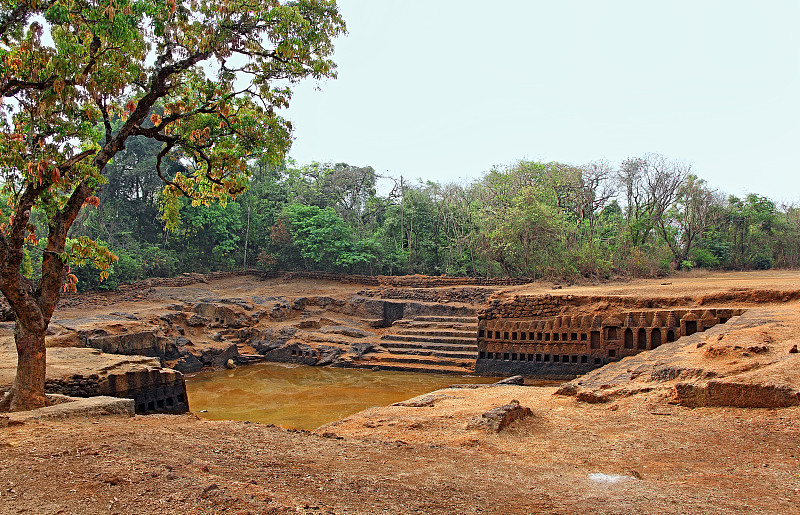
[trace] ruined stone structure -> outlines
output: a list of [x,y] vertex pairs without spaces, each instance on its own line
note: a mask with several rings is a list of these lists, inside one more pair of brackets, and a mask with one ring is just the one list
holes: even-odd
[[[48,378],[46,382],[46,393],[55,393],[75,397],[107,396],[134,399],[135,414],[165,413],[178,414],[189,411],[184,375],[176,370],[162,368],[156,364],[134,363],[123,363],[108,365],[109,370],[100,370],[96,373],[87,375],[77,374],[67,377]],[[77,351],[85,349],[73,349]]]
[[653,309],[630,311],[607,311],[602,314],[562,315],[564,299],[549,296],[534,298],[519,298],[510,303],[492,306],[479,315],[478,334],[478,356],[475,373],[490,375],[521,375],[555,379],[572,378],[609,363],[640,352],[656,348],[662,344],[712,327],[742,313],[743,309],[727,308],[713,308]]

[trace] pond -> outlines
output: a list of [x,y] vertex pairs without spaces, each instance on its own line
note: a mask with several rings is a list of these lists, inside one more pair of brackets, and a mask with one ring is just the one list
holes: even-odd
[[357,369],[329,368],[290,364],[260,363],[234,369],[200,373],[185,378],[191,410],[203,417],[218,420],[242,420],[277,425],[287,428],[310,430],[371,407],[384,406],[457,383],[494,383],[498,378],[445,375]]

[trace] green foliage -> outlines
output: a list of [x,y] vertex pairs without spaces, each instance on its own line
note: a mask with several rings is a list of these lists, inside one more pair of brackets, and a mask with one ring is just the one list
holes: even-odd
[[[491,170],[483,179],[465,186],[430,182],[402,183],[384,197],[375,192],[376,175],[371,167],[318,163],[300,167],[288,160],[275,166],[263,160],[249,164],[248,190],[223,206],[192,203],[191,199],[175,198],[180,215],[178,225],[166,235],[158,218],[159,180],[155,171],[154,147],[144,140],[121,153],[106,170],[109,183],[100,193],[101,208],[84,212],[72,235],[99,238],[119,257],[103,283],[89,268],[74,268],[79,288],[105,288],[151,276],[165,276],[187,271],[229,270],[244,266],[271,269],[313,269],[347,273],[380,274],[416,273],[462,275],[505,275],[574,280],[581,277],[602,280],[616,276],[651,277],[664,275],[675,269],[740,267],[767,268],[800,254],[791,234],[800,234],[800,215],[788,208],[785,213],[758,195],[726,201],[710,191],[702,180],[690,175],[677,188],[674,202],[663,212],[659,226],[643,215],[632,218],[606,186],[605,193],[593,167],[577,168],[555,163],[518,162],[508,168]],[[737,265],[736,245],[741,245],[744,265]],[[642,241],[642,227],[651,225]]]
[[718,256],[714,254],[711,250],[704,248],[697,248],[692,251],[690,263],[694,266],[709,269],[717,268],[720,264],[720,260]]
[[321,209],[317,206],[309,206],[293,203],[284,207],[282,216],[288,223],[292,237],[292,244],[296,247],[307,266],[312,265],[326,269],[349,271],[358,266],[366,265],[375,260],[374,250],[375,246],[372,242],[355,239],[352,231],[331,206]]
[[235,264],[242,229],[241,204],[232,201],[225,207],[218,204],[192,206],[186,199],[181,199],[181,221],[172,234],[169,247],[181,255],[180,263],[181,271],[207,271],[232,268]]

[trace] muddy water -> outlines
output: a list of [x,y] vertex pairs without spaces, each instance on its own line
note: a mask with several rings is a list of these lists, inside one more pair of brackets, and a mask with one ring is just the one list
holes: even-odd
[[495,383],[496,378],[426,374],[401,372],[327,368],[269,363],[261,363],[235,369],[202,373],[187,377],[186,384],[191,410],[203,417],[218,420],[242,420],[279,425],[284,427],[310,430],[330,422],[346,417],[369,407],[384,406],[457,383]]

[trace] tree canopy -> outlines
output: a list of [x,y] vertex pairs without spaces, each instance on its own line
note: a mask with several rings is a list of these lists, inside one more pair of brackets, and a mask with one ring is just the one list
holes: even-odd
[[[162,218],[169,229],[178,226],[182,196],[195,206],[227,201],[245,191],[249,163],[256,159],[278,164],[291,143],[291,123],[280,115],[291,99],[291,85],[300,79],[335,76],[332,39],[346,29],[335,2],[325,0],[266,1],[214,0],[5,0],[0,7],[0,168],[3,194],[9,207],[8,220],[0,225],[0,289],[17,315],[16,339],[20,365],[12,390],[0,404],[0,410],[44,404],[44,335],[63,284],[74,284],[76,277],[68,275],[70,264],[95,263],[105,274],[116,258],[107,249],[88,237],[78,238],[67,248],[67,233],[85,205],[99,205],[98,188],[107,181],[103,170],[135,138],[156,141],[155,174],[161,181]],[[22,274],[22,263],[35,246],[42,255],[39,278],[31,279]],[[38,216],[47,231],[40,237],[31,216]]]

